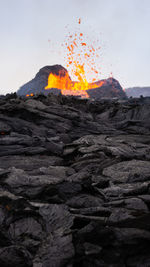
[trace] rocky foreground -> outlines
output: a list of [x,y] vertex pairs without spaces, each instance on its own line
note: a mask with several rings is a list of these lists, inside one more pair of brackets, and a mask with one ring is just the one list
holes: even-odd
[[0,98],[0,267],[61,267],[82,266],[86,267],[101,266],[150,266],[150,98],[133,99],[121,101],[98,101],[84,100],[67,97],[50,95],[24,99],[18,98],[16,94]]

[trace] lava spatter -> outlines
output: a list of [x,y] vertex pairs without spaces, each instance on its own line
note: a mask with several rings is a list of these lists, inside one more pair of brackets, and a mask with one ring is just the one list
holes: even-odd
[[[86,90],[99,87],[103,85],[103,81],[96,83],[95,82],[98,78],[99,73],[96,67],[95,63],[95,59],[99,57],[100,46],[94,48],[94,42],[90,45],[88,39],[79,29],[72,34],[70,33],[67,35],[65,43],[61,45],[66,47],[66,54],[64,57],[66,62],[66,66],[73,77],[74,77],[75,81],[72,81],[67,73],[63,76],[61,74],[57,75],[51,73],[49,74],[48,83],[45,89],[56,88],[61,89],[61,93],[65,95],[81,95],[81,97],[88,97]],[[91,77],[91,84],[87,80],[87,75]],[[79,26],[81,23],[81,19],[79,19],[78,22]]]

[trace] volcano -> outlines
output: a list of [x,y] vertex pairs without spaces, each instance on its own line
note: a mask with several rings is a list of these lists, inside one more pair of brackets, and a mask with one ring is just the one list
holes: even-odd
[[91,83],[84,82],[84,80],[80,80],[80,82],[72,81],[67,70],[63,66],[59,65],[54,65],[52,66],[46,66],[40,69],[39,71],[33,79],[20,87],[17,93],[20,96],[28,96],[26,97],[32,96],[36,94],[43,93],[41,94],[47,95],[50,93],[57,95],[61,94],[66,95],[72,95],[77,96],[83,98],[90,98],[98,100],[102,98],[112,98],[117,97],[115,98],[123,99],[127,98],[127,97],[121,86],[117,80],[111,77],[111,78],[101,80]]

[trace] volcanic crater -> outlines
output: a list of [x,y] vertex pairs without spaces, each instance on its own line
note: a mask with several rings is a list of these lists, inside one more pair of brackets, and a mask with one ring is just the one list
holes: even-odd
[[52,92],[57,95],[61,93],[61,94],[66,95],[72,95],[80,97],[85,98],[101,99],[102,97],[111,98],[115,97],[122,99],[126,99],[127,97],[125,93],[120,85],[118,81],[111,77],[111,78],[101,80],[90,83],[84,80],[81,76],[78,82],[72,81],[66,69],[60,65],[54,65],[52,66],[46,66],[40,69],[38,73],[36,74],[35,78],[28,82],[24,85],[18,90],[17,94],[21,96],[26,96],[28,97],[40,93],[47,95]]

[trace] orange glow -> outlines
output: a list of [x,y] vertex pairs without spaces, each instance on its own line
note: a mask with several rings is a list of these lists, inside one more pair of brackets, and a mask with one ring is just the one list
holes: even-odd
[[[99,43],[97,49],[93,45],[94,41],[92,44],[89,44],[85,37],[83,40],[83,32],[76,32],[73,34],[69,34],[64,43],[63,46],[65,46],[67,51],[65,58],[66,62],[66,67],[69,68],[72,75],[77,81],[73,82],[70,78],[68,73],[62,74],[57,75],[50,73],[48,79],[48,83],[45,89],[55,88],[60,89],[62,94],[67,95],[80,95],[84,97],[88,97],[86,90],[96,88],[102,86],[104,82],[103,81],[95,82],[98,78],[99,73],[95,66],[95,59],[99,57],[98,53],[100,48]],[[92,83],[87,82],[86,73],[85,69],[89,68],[88,69],[87,73],[91,78]],[[81,24],[81,20],[79,17],[78,24]]]
[[71,79],[70,79],[68,74],[67,73],[62,76],[60,72],[59,75],[57,75],[50,73],[49,77],[48,78],[48,85],[44,88],[46,89],[53,88],[62,89],[60,90],[71,88],[72,86],[72,84]]
[[32,92],[31,94],[27,94],[26,97],[34,96],[34,94]]
[[[82,97],[87,98],[89,97],[87,92],[86,91],[86,90],[95,88],[100,87],[105,83],[102,81],[96,82],[98,83],[88,83],[85,77],[84,76],[84,67],[79,65],[76,67],[78,67],[76,75],[77,75],[79,82],[75,82],[71,81],[71,80],[67,72],[66,72],[64,76],[60,75],[62,74],[57,75],[50,73],[49,77],[48,78],[48,84],[45,88],[46,90],[51,88],[55,88],[60,89],[62,94],[65,95],[72,95],[76,96],[80,95]],[[92,81],[94,82],[94,80]]]

